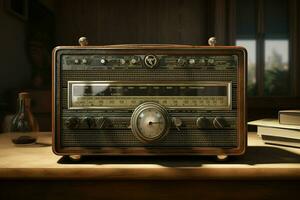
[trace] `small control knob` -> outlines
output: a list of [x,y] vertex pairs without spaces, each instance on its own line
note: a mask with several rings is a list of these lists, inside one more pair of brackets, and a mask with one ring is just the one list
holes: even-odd
[[196,126],[201,129],[206,129],[211,127],[210,122],[210,120],[208,118],[204,117],[198,117],[196,121]]
[[206,64],[206,60],[203,58],[202,57],[199,61],[199,62],[201,65],[205,65]]
[[173,117],[172,120],[173,123],[178,131],[180,131],[180,127],[182,126],[182,120],[181,119],[177,117]]
[[79,64],[79,60],[77,59],[75,59],[74,62],[75,64]]
[[189,59],[189,64],[193,65],[194,63],[195,65],[195,59]]
[[68,129],[75,129],[79,127],[80,122],[78,118],[76,117],[71,117],[65,120],[65,124]]
[[100,61],[101,64],[105,65],[107,61],[103,58],[101,58]]
[[213,120],[213,126],[218,129],[221,129],[227,126],[226,120],[224,118],[220,117],[215,117]]
[[84,118],[83,119],[83,123],[85,127],[91,129],[96,127],[96,123],[94,118],[90,117],[86,117]]
[[122,65],[126,64],[126,60],[122,58],[122,59],[119,60],[120,64]]
[[208,62],[209,65],[213,65],[215,62],[215,61],[213,58],[209,58],[207,62]]
[[130,61],[131,64],[134,65],[137,63],[137,59],[136,58],[132,58]]
[[185,65],[186,61],[185,59],[181,58],[180,57],[177,61],[178,65],[182,66]]
[[85,59],[82,59],[82,63],[84,64],[87,64],[88,60],[87,62],[87,59],[83,58]]

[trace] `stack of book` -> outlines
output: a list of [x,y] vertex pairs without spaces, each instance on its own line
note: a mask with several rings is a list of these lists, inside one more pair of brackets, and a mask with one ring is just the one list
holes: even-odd
[[257,134],[262,138],[265,143],[281,145],[288,146],[296,147],[300,147],[300,110],[282,110],[284,111],[279,111],[278,118],[279,119],[264,119],[248,122],[248,125],[256,125],[257,127]]

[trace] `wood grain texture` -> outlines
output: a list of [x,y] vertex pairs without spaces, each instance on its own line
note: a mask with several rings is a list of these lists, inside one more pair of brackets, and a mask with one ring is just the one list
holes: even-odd
[[51,144],[51,137],[50,133],[41,133],[37,145],[16,146],[10,142],[9,134],[4,134],[0,135],[0,180],[95,180],[113,180],[117,181],[134,180],[138,181],[145,180],[160,180],[164,181],[177,180],[200,180],[204,181],[209,180],[224,181],[229,180],[233,181],[244,180],[261,181],[266,180],[271,181],[288,180],[292,180],[296,181],[300,180],[300,149],[294,148],[276,146],[263,144],[260,138],[253,133],[249,134],[249,146],[246,153],[243,157],[229,159],[227,162],[218,162],[212,157],[195,156],[189,157],[185,156],[167,157],[107,157],[103,156],[97,157],[88,157],[79,163],[74,163],[53,154],[49,145]]
[[166,43],[189,44],[207,44],[209,25],[209,19],[212,14],[209,8],[209,1],[203,0],[191,0],[187,1],[179,0],[131,0],[127,1],[113,0],[91,0],[87,1],[81,0],[68,0],[59,2],[56,7],[56,33],[57,43],[61,45],[66,45],[77,44],[77,39],[81,36],[87,36],[91,44],[98,45],[113,44],[136,43]]
[[97,181],[17,181],[12,181],[0,182],[0,199],[21,199],[42,200],[89,199],[100,199],[111,200],[115,199],[146,200],[154,200],[178,199],[182,200],[203,199],[215,200],[220,199],[241,200],[239,199],[248,200],[253,199],[257,200],[262,199],[297,199],[300,187],[298,182],[276,181],[203,181],[105,181]]
[[300,187],[300,149],[276,146],[263,144],[260,138],[254,133],[249,134],[249,146],[245,155],[237,159],[230,159],[222,164],[209,157],[94,157],[77,164],[65,161],[51,152],[51,133],[41,133],[37,145],[15,146],[10,142],[9,134],[0,134],[0,199],[39,199],[49,200],[82,199],[127,199],[136,200],[143,199],[147,200],[174,199],[183,199],[187,200],[198,199],[208,199],[212,200],[225,199],[235,200],[244,199],[297,199]]

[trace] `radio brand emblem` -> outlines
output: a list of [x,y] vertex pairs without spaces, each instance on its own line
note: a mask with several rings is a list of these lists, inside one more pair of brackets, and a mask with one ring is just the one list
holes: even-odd
[[144,60],[144,63],[147,67],[152,68],[156,66],[158,62],[158,60],[156,56],[154,55],[147,55]]

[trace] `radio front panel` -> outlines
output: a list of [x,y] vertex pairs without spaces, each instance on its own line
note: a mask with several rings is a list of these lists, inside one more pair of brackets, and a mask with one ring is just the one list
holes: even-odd
[[53,76],[54,80],[53,89],[54,97],[53,101],[54,139],[54,152],[61,155],[81,154],[86,155],[191,155],[217,155],[221,154],[234,155],[243,153],[246,144],[245,127],[245,69],[246,57],[244,49],[235,47],[194,48],[178,47],[174,48],[148,47],[123,47],[60,47],[55,49],[53,55]]

